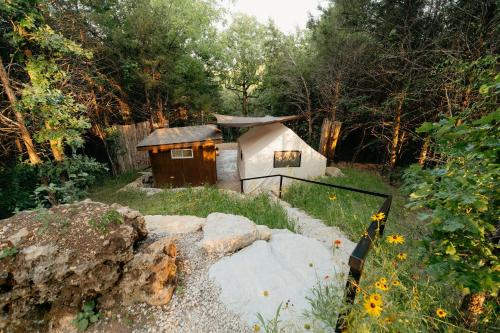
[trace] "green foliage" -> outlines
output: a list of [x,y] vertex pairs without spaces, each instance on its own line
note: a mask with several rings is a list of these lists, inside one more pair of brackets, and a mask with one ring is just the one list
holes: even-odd
[[[259,312],[257,315],[257,319],[265,333],[279,333],[284,332],[284,329],[280,327],[281,320],[280,319],[280,313],[282,308],[282,304],[281,302],[277,309],[274,317],[267,321],[264,318]],[[255,327],[254,330],[255,332]]]
[[8,217],[13,212],[17,210],[22,210],[32,208],[36,206],[33,196],[33,192],[37,186],[37,168],[28,164],[22,163],[17,163],[0,169],[0,219]]
[[39,166],[39,172],[40,184],[35,190],[35,194],[41,204],[46,205],[56,205],[60,203],[69,203],[82,198],[86,195],[88,187],[94,183],[99,175],[107,170],[102,164],[89,157],[81,155],[76,155],[59,162],[55,162],[49,161]]
[[500,189],[498,157],[500,153],[500,133],[498,125],[500,118],[500,108],[475,121],[467,122],[457,125],[457,118],[448,118],[433,124],[424,124],[420,130],[431,135],[435,142],[435,149],[444,159],[435,168],[423,169],[416,167],[409,169],[406,183],[411,194],[409,207],[428,207],[431,212],[421,217],[431,222],[432,234],[426,239],[425,244],[429,252],[428,261],[428,269],[442,279],[453,283],[467,292],[486,292],[496,296],[500,280],[498,270],[500,266],[497,253],[498,245],[495,239],[498,227]]
[[92,324],[96,322],[102,318],[102,314],[97,311],[96,307],[96,303],[93,299],[84,303],[81,312],[76,315],[75,319],[71,322],[80,332],[84,331]]
[[0,260],[9,257],[14,257],[18,252],[18,250],[14,247],[7,247],[9,248],[5,248],[0,251]]
[[329,283],[321,281],[314,286],[311,291],[312,295],[307,297],[307,299],[311,306],[311,310],[306,313],[307,317],[318,320],[332,328],[336,327],[336,324],[339,313],[343,310],[343,290],[340,290],[337,283]]
[[123,219],[121,215],[115,210],[112,210],[105,212],[99,219],[91,218],[88,223],[95,229],[100,232],[104,234],[107,234],[109,230],[108,231],[108,227],[111,225],[119,225],[123,223]]

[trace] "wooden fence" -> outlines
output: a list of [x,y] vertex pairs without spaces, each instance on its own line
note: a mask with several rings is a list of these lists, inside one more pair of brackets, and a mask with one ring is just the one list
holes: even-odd
[[116,156],[116,161],[118,168],[117,172],[122,173],[127,171],[143,169],[149,167],[150,167],[150,160],[147,152],[141,151],[137,151],[136,147],[139,142],[151,133],[150,123],[147,121],[129,125],[116,125],[116,128],[119,134],[118,143],[117,141],[118,148]]

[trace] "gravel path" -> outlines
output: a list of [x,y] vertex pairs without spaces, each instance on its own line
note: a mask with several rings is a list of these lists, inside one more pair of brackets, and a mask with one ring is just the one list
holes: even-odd
[[136,332],[195,332],[248,332],[252,331],[238,316],[230,312],[219,300],[219,289],[208,278],[208,268],[218,259],[209,257],[195,244],[202,238],[202,231],[180,237],[177,242],[180,262],[180,277],[179,286],[169,304],[164,307],[153,308],[150,313],[154,319],[147,329],[136,330]]

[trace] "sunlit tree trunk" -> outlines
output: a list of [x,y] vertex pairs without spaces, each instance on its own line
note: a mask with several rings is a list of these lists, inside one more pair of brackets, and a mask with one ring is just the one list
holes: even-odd
[[429,147],[430,145],[430,137],[426,137],[423,144],[420,154],[418,162],[419,165],[423,167],[425,164],[427,159]]
[[340,134],[342,123],[338,121],[334,121],[332,127],[331,133],[332,133],[330,146],[329,151],[329,158],[332,162],[334,160],[335,152],[338,142],[340,135]]
[[2,59],[0,56],[0,79],[4,87],[4,90],[8,98],[14,113],[19,130],[21,139],[22,139],[26,148],[31,164],[38,164],[42,162],[41,158],[39,156],[35,146],[34,146],[32,138],[25,124],[25,120],[23,114],[17,110],[16,105],[17,100],[15,95],[10,85],[8,75],[3,65]]
[[[50,139],[49,142],[51,150],[53,156],[56,161],[63,161],[64,157],[63,146],[62,140],[60,139]],[[51,130],[50,126],[46,121],[45,125],[46,129]]]
[[401,92],[399,96],[399,102],[397,107],[395,116],[394,120],[393,133],[392,145],[391,145],[389,165],[392,170],[395,166],[397,159],[398,147],[400,139],[401,121],[402,110],[405,97],[405,92]]

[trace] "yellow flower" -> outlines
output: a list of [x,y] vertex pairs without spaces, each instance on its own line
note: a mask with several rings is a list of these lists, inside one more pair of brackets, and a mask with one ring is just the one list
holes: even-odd
[[364,303],[364,307],[367,313],[371,316],[376,316],[376,317],[380,316],[382,309],[382,307],[378,304],[369,299]]
[[260,326],[258,324],[254,324],[253,327],[253,331],[255,332],[259,332],[260,330]]
[[380,294],[376,293],[375,294],[371,294],[369,298],[369,301],[374,303],[380,306],[383,304],[382,297]]
[[387,283],[387,279],[386,278],[382,278],[378,281],[383,284]]
[[334,194],[333,194],[329,196],[329,198],[332,202],[333,201],[337,200],[337,196]]
[[389,286],[385,283],[382,283],[379,281],[375,283],[375,287],[380,290],[385,291],[389,290]]
[[392,283],[392,285],[397,287],[398,285],[399,287],[400,283],[398,280],[394,280]]
[[405,240],[403,236],[401,235],[393,234],[395,235],[391,235],[387,236],[387,242],[391,243],[392,244],[404,244]]
[[382,212],[374,214],[371,216],[371,220],[377,222],[383,221],[385,218],[385,214]]
[[402,261],[407,259],[407,254],[403,252],[402,252],[398,254],[397,257],[398,259]]
[[441,308],[438,308],[436,311],[436,313],[439,318],[443,318],[447,316],[447,315],[446,311]]
[[265,289],[262,293],[262,295],[266,297],[269,296],[269,292],[266,290]]

